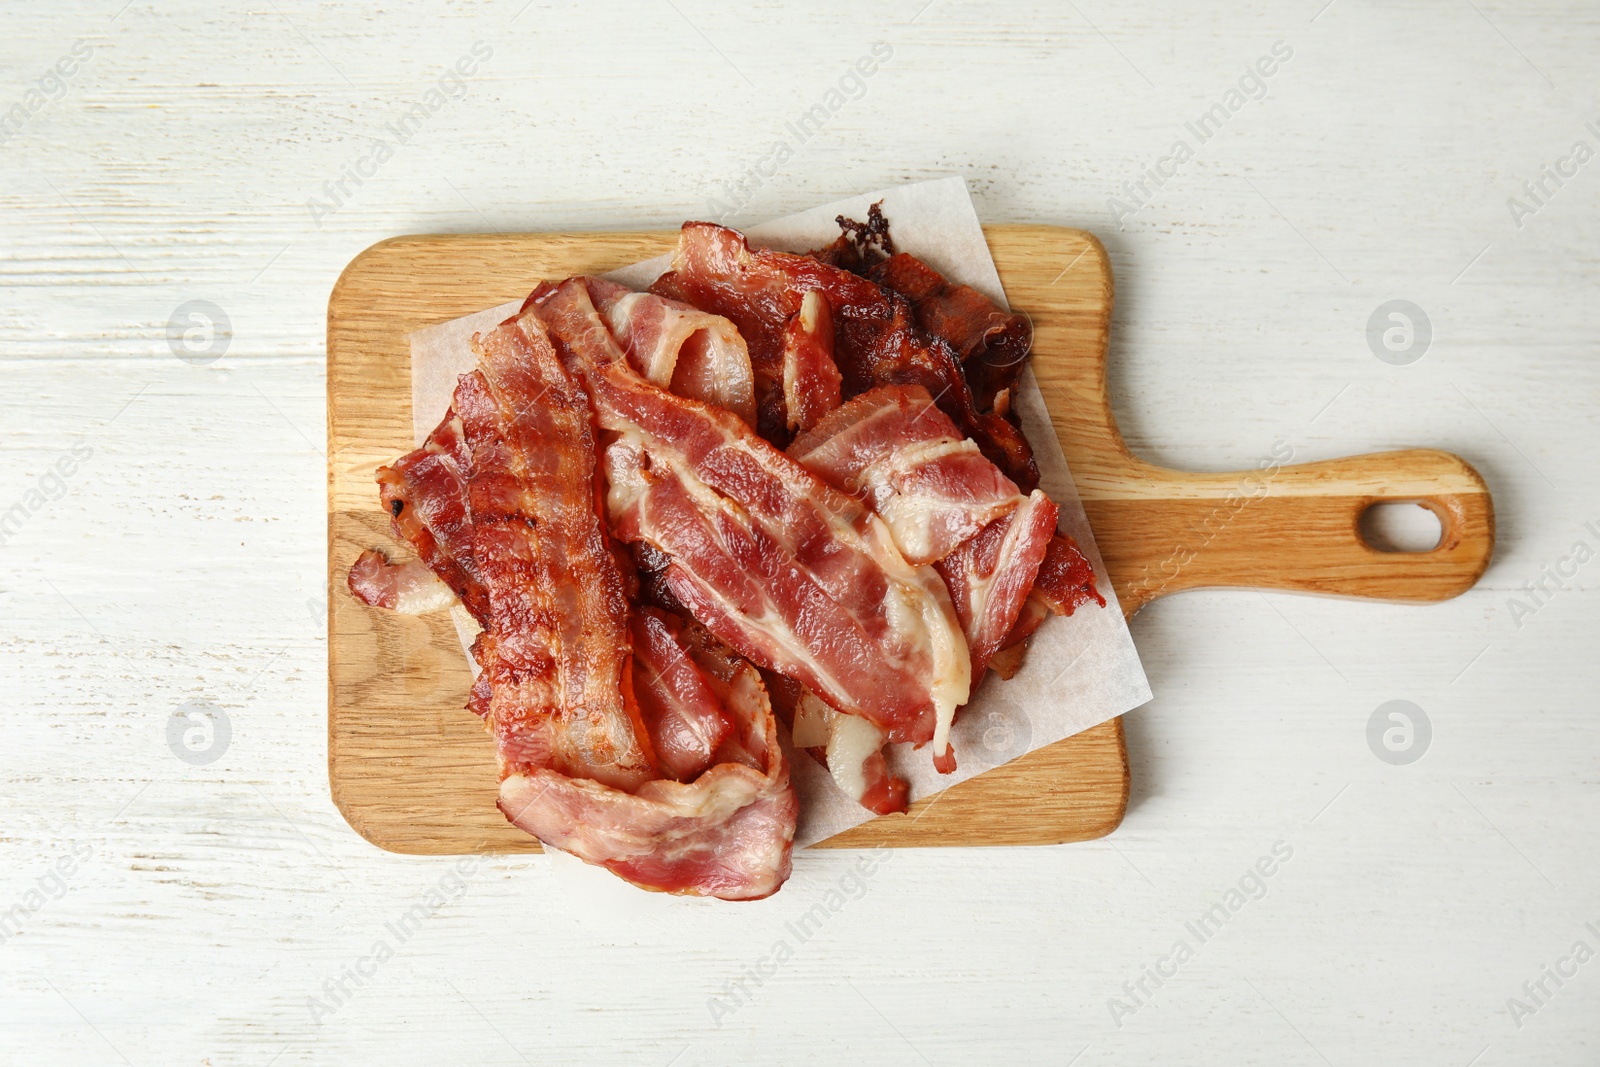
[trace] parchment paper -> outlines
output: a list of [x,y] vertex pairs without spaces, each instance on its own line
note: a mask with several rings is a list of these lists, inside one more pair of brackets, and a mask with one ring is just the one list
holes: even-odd
[[[990,674],[961,713],[951,733],[959,767],[951,776],[934,772],[928,747],[890,746],[890,765],[909,780],[914,802],[1017,757],[1125,713],[1151,699],[1150,689],[1033,375],[1028,370],[1020,382],[1016,404],[1041,472],[1041,486],[1060,507],[1059,529],[1075,538],[1092,564],[1107,607],[1081,606],[1071,618],[1050,617],[1036,632],[1021,670],[1008,682]],[[865,220],[870,204],[882,200],[897,249],[920,257],[953,281],[970,285],[1005,307],[1004,293],[963,178],[951,177],[869,193],[745,229],[753,244],[799,253],[830,242],[838,235],[837,214]],[[519,310],[520,300],[410,334],[412,364],[414,429],[419,444],[437,424],[450,402],[458,376],[475,366],[469,343],[474,332],[487,331]],[[796,843],[804,848],[873,817],[834,785],[826,770],[804,753],[791,753],[792,776],[802,806]],[[670,255],[614,271],[607,277],[642,290],[669,266]],[[460,628],[465,613],[455,613]]]

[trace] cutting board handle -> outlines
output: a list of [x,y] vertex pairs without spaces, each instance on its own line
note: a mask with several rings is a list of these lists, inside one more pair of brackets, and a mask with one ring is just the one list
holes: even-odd
[[[1190,473],[1159,468],[1138,461],[1140,487],[1092,503],[1091,516],[1098,543],[1112,555],[1128,555],[1111,572],[1125,576],[1118,590],[1128,612],[1162,595],[1203,586],[1238,586],[1405,601],[1437,601],[1460,595],[1476,582],[1488,565],[1495,544],[1492,496],[1477,471],[1458,456],[1438,450],[1415,449],[1288,465],[1292,450],[1280,445],[1279,454],[1263,460],[1255,470],[1226,473]],[[1439,545],[1425,552],[1382,551],[1364,541],[1359,527],[1365,509],[1381,502],[1413,502],[1431,509],[1442,524]]]

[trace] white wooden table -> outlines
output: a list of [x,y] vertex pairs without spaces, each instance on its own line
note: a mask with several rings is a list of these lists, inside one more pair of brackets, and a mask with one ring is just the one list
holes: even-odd
[[[1599,12],[1587,4],[1272,2],[1199,17],[1158,5],[716,4],[673,0],[602,14],[508,0],[435,10],[270,0],[261,5],[111,1],[8,6],[0,20],[0,367],[3,719],[0,723],[0,1061],[57,1064],[973,1063],[1594,1064],[1600,1051],[1600,883],[1596,624],[1600,551],[1596,350],[1600,164],[1571,154],[1600,149]],[[1456,450],[1484,472],[1498,499],[1500,550],[1477,591],[1432,608],[1201,591],[1152,606],[1133,625],[1157,698],[1127,720],[1135,792],[1127,823],[1110,840],[1056,848],[896,853],[804,944],[786,927],[848,878],[857,855],[806,853],[780,896],[750,907],[569,891],[571,878],[540,856],[470,864],[384,855],[355,836],[331,805],[325,779],[323,312],[338,270],[372,241],[406,232],[661,226],[728,206],[735,225],[897,181],[964,172],[985,219],[1081,225],[1105,239],[1118,275],[1113,351],[1117,412],[1134,447],[1169,465],[1236,469],[1288,441],[1305,460],[1417,444]],[[1368,718],[1395,698],[1423,708],[1433,735],[1421,761],[1393,765],[1368,746]],[[1373,354],[1367,320],[1397,298],[1421,307],[1432,326],[1424,358],[1401,366]],[[211,301],[232,325],[218,360],[168,343],[168,320],[189,301]],[[222,709],[232,729],[205,763],[168,742],[173,712],[193,700]],[[788,126],[819,103],[828,119],[802,141]],[[881,42],[871,78],[847,76]],[[1220,902],[1220,930],[1193,927]]]

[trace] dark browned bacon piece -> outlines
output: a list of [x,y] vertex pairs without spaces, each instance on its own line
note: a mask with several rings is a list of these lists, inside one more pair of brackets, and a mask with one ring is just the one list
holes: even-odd
[[963,373],[972,392],[974,405],[980,412],[992,412],[1002,394],[1013,390],[1031,352],[1032,324],[1026,316],[1005,311],[970,286],[949,284],[938,272],[912,255],[899,253],[872,267],[867,276],[911,300],[918,326],[932,336],[946,340],[961,361]]
[[1027,439],[1001,413],[977,411],[958,358],[948,344],[917,329],[910,301],[873,281],[812,257],[751,248],[741,233],[710,223],[688,223],[683,227],[671,270],[657,281],[651,290],[733,320],[747,341],[756,383],[759,433],[780,448],[790,439],[783,387],[784,332],[807,292],[819,292],[828,300],[834,332],[834,361],[842,378],[842,397],[848,399],[879,385],[921,385],[962,432],[976,442],[985,455],[1026,492],[1037,486],[1038,474]]
[[1106,601],[1096,588],[1096,579],[1092,566],[1072,538],[1064,534],[1058,534],[1052,539],[1042,563],[1034,589],[1054,614],[1071,615],[1076,608],[1092,600],[1100,607],[1105,607]]

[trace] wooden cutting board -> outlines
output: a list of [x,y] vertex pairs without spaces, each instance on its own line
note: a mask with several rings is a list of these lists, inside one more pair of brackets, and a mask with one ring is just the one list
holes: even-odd
[[[493,747],[478,718],[462,709],[471,675],[447,613],[410,617],[368,608],[349,596],[345,574],[360,550],[379,545],[399,559],[374,483],[374,469],[413,448],[408,332],[525,296],[539,280],[608,271],[670,250],[676,233],[620,233],[411,236],[382,241],[351,261],[330,296],[327,335],[329,515],[329,773],[333,798],[354,829],[384,849],[411,854],[538,850],[537,842],[508,825],[495,806],[497,779]],[[1491,498],[1478,472],[1454,454],[1417,449],[1235,473],[1186,473],[1153,466],[1130,455],[1115,426],[1107,390],[1105,358],[1113,287],[1105,249],[1087,232],[1047,226],[996,226],[984,228],[1010,303],[1032,317],[1035,333],[1033,364],[1110,575],[1127,614],[1159,596],[1198,586],[1243,586],[1410,601],[1442,601],[1471,587],[1490,561],[1494,529]],[[1112,720],[918,802],[907,815],[879,818],[829,840],[823,847],[1046,844],[1102,837],[1121,823],[1130,791],[1121,720]],[[1427,553],[1383,553],[1363,543],[1357,525],[1363,510],[1376,501],[1417,501],[1436,512],[1444,530],[1439,546]]]

